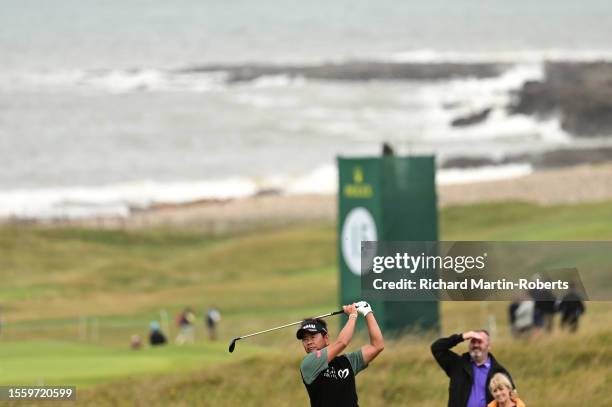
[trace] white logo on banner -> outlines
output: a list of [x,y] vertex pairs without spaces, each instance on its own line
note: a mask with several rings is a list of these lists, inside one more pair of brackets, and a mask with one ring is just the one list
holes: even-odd
[[344,260],[351,272],[357,276],[361,276],[361,241],[377,241],[377,231],[375,222],[371,214],[366,208],[360,207],[356,207],[349,212],[346,217],[342,228],[341,239],[341,249]]

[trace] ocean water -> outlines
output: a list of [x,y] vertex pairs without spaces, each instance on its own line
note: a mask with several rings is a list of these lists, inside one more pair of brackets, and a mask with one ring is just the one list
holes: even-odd
[[[452,157],[477,156],[500,158],[509,154],[547,150],[562,147],[580,147],[587,142],[562,132],[557,118],[542,122],[523,116],[510,116],[505,112],[514,91],[527,80],[542,78],[544,60],[612,60],[612,4],[606,1],[490,1],[463,0],[418,2],[312,1],[236,1],[186,0],[166,3],[158,0],[55,1],[3,0],[0,5],[0,136],[0,216],[37,217],[75,217],[101,215],[127,216],[131,207],[145,207],[153,203],[248,196],[262,189],[276,188],[286,193],[333,192],[336,184],[334,160],[337,155],[379,154],[382,141],[391,142],[400,154],[435,154],[440,162]],[[232,83],[224,66],[292,65],[296,67],[355,60],[409,62],[490,62],[507,64],[498,76],[481,79],[465,77],[434,81],[396,80],[320,80],[281,73]],[[506,167],[440,171],[439,183],[520,175],[531,171],[523,165]],[[460,129],[449,126],[453,119],[486,108],[493,109],[485,123]]]

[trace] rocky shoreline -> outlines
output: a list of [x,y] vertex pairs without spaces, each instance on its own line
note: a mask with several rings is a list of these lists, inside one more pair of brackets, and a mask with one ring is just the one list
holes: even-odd
[[226,74],[228,83],[250,81],[264,76],[285,75],[293,78],[302,77],[307,79],[349,81],[386,80],[436,80],[460,77],[491,78],[499,75],[510,65],[498,63],[408,63],[365,61],[351,61],[342,63],[328,63],[313,65],[269,65],[255,64],[233,65],[216,65],[196,66],[183,69],[177,72],[182,73],[222,72]]
[[455,168],[472,168],[486,166],[495,166],[513,164],[527,164],[531,165],[533,169],[537,170],[563,168],[579,165],[598,164],[612,162],[612,147],[600,147],[596,148],[585,148],[559,149],[537,153],[510,155],[497,160],[487,157],[460,157],[448,159],[441,163],[439,167],[444,169]]
[[[544,62],[544,79],[540,81],[528,81],[519,89],[513,91],[513,101],[506,109],[512,114],[525,114],[544,119],[553,116],[560,117],[562,129],[578,137],[612,136],[612,62]],[[303,77],[307,79],[346,81],[389,80],[404,80],[427,81],[457,78],[490,78],[498,76],[514,65],[507,63],[411,63],[368,61],[356,61],[337,63],[326,63],[310,65],[278,65],[270,64],[212,65],[196,66],[180,69],[175,72],[179,74],[206,73],[223,73],[228,84],[255,80],[264,76],[285,75],[291,78]],[[490,109],[486,108],[467,117],[458,117],[450,124],[455,127],[475,125],[486,120]]]
[[[537,171],[532,175],[508,180],[439,186],[440,205],[447,205],[506,200],[519,200],[548,204],[612,199],[612,164],[612,142],[609,147],[560,149],[550,151],[507,156],[497,159],[486,157],[470,157],[452,158],[440,163],[440,168],[468,168],[514,164],[528,164]],[[515,91],[513,104],[506,107],[510,113],[531,115],[544,119],[554,116],[559,117],[563,128],[577,137],[612,136],[612,63],[604,62],[579,63],[571,62],[550,62],[545,64],[545,78],[540,82],[529,81]],[[143,210],[132,210],[127,218],[99,218],[73,221],[69,220],[49,221],[53,223],[109,227],[136,227],[161,224],[188,225],[193,222],[206,224],[215,229],[220,225],[231,225],[231,230],[255,223],[288,223],[307,220],[329,220],[335,216],[335,197],[327,195],[284,195],[278,191],[263,191],[255,197],[225,201],[208,200],[177,205],[159,205]],[[490,63],[474,64],[465,63],[453,64],[448,63],[430,64],[367,62],[350,62],[341,64],[325,64],[313,66],[244,65],[238,66],[208,66],[185,69],[185,73],[227,71],[229,82],[248,81],[262,76],[283,74],[319,79],[348,80],[432,80],[456,77],[496,77],[511,65]],[[487,120],[489,108],[454,123],[459,126],[473,126]],[[567,186],[571,194],[556,191],[556,185]],[[9,222],[45,223],[34,220],[9,220]]]
[[575,136],[579,137],[612,136],[612,63],[608,62],[577,63],[561,62],[550,62],[545,64],[545,77],[543,81],[529,81],[516,93],[516,101],[509,109],[511,113],[534,115],[538,117],[545,118],[555,115],[559,116],[562,129]]

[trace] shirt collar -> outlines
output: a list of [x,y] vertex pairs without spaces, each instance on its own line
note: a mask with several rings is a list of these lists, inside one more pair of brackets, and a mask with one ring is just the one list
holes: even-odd
[[477,363],[473,360],[471,361],[473,366],[476,367],[483,367],[483,366],[488,369],[490,369],[491,365],[491,359],[490,354],[487,358],[487,359],[484,364],[480,365],[480,366],[476,364]]

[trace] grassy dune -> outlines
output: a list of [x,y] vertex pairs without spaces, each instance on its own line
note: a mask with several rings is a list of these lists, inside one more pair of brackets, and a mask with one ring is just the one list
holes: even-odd
[[[78,229],[29,227],[0,229],[0,272],[4,280],[0,289],[0,318],[5,322],[0,335],[0,384],[25,384],[46,383],[78,385],[79,405],[199,405],[214,406],[261,405],[265,403],[276,406],[307,405],[307,398],[297,370],[302,350],[289,329],[242,342],[231,356],[224,350],[230,337],[335,309],[337,293],[335,224],[311,224],[246,234],[211,237],[194,230],[101,231]],[[581,333],[572,336],[561,333],[527,342],[510,340],[506,324],[506,303],[442,303],[443,332],[451,333],[483,326],[496,320],[495,353],[516,376],[519,389],[529,405],[612,405],[612,398],[604,386],[612,381],[612,306],[608,303],[590,303]],[[611,240],[612,236],[612,203],[547,207],[518,203],[450,207],[441,212],[440,227],[443,240]],[[389,342],[383,356],[357,379],[363,406],[402,405],[443,406],[448,382],[429,354],[430,337]],[[126,348],[131,333],[146,334],[147,322],[165,311],[170,317],[189,304],[199,313],[213,303],[223,311],[219,344],[204,341],[202,323],[198,324],[198,342],[194,345],[132,352]],[[337,329],[337,320],[331,320],[333,329]]]
[[[81,399],[82,403],[95,405],[99,400],[106,400],[113,405],[154,405],[258,406],[266,403],[276,406],[308,405],[306,393],[299,379],[299,351],[292,346],[263,353],[244,360],[226,365],[221,369],[213,367],[201,369],[193,373],[177,373],[148,379],[123,381],[120,385],[112,384],[100,386],[91,391],[83,391]],[[496,355],[514,374],[522,396],[530,406],[547,405],[572,406],[611,405],[612,399],[607,386],[611,378],[612,348],[610,331],[589,327],[576,337],[555,336],[527,343],[502,340],[496,343]],[[365,406],[445,406],[447,379],[436,366],[427,350],[428,342],[406,341],[388,343],[383,355],[357,378],[361,404]]]

